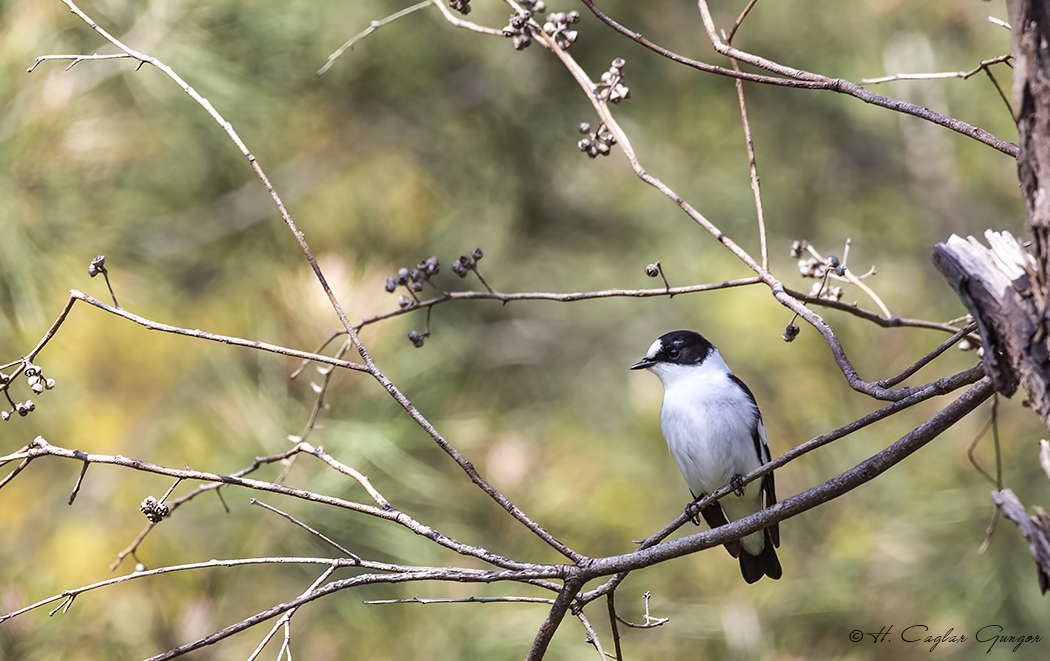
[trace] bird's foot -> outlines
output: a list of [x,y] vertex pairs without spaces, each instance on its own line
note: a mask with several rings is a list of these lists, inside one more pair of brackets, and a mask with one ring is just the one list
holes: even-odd
[[701,498],[698,498],[685,506],[684,513],[693,524],[699,526],[701,522],[700,509],[694,509]]
[[737,497],[742,497],[744,494],[744,486],[743,479],[744,475],[739,474],[734,475],[729,484],[733,488],[734,492]]

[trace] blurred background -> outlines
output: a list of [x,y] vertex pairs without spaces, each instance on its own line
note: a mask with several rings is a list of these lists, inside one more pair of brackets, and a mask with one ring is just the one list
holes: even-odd
[[[564,291],[656,287],[643,268],[659,259],[673,286],[745,277],[750,273],[670,202],[637,179],[619,152],[593,162],[576,149],[578,122],[597,123],[589,102],[562,66],[538,45],[516,53],[508,40],[454,29],[432,7],[377,30],[318,78],[329,54],[370,23],[408,5],[389,1],[99,0],[80,7],[110,32],[174,68],[232,123],[284,198],[352,321],[398,307],[385,278],[433,254],[442,260],[441,287],[481,289],[474,277],[461,282],[447,268],[458,255],[482,247],[481,272],[498,291]],[[31,351],[75,287],[105,300],[105,284],[86,275],[91,257],[104,253],[121,306],[156,321],[312,350],[340,326],[303,256],[249,166],[212,119],[161,72],[126,61],[46,62],[26,74],[38,54],[110,52],[99,36],[57,1],[0,0],[0,364]],[[424,325],[421,311],[366,328],[361,335],[381,368],[489,481],[558,538],[589,556],[625,553],[680,513],[689,496],[659,432],[659,380],[626,370],[661,333],[683,327],[704,332],[757,395],[775,455],[879,407],[847,387],[822,340],[807,326],[791,345],[779,339],[791,316],[764,289],[753,287],[666,298],[524,303],[464,302],[436,307],[425,347],[414,349],[405,334]],[[925,624],[933,635],[999,625],[1013,635],[1050,635],[1026,542],[1011,524],[1000,524],[985,555],[978,555],[992,511],[989,483],[967,460],[967,448],[991,417],[988,404],[886,475],[781,526],[784,579],[746,586],[733,559],[719,548],[631,574],[616,594],[623,616],[641,622],[645,591],[663,628],[621,631],[626,658],[830,659],[929,658],[928,644],[850,642],[848,634]],[[946,321],[966,312],[928,258],[935,242],[992,228],[1023,234],[1024,212],[1012,159],[966,137],[834,93],[745,86],[762,182],[773,270],[790,287],[809,290],[788,252],[792,239],[808,239],[824,254],[839,254],[851,238],[850,260],[896,315]],[[312,371],[290,382],[296,360],[157,333],[79,304],[37,361],[59,387],[38,397],[35,413],[0,424],[0,456],[40,436],[61,446],[228,474],[289,447],[288,436],[301,433],[313,404]],[[755,256],[759,253],[754,208],[734,83],[671,63],[612,33],[576,2],[550,8],[584,13],[572,53],[595,79],[621,56],[632,98],[614,109],[644,165]],[[0,625],[0,657],[7,659],[143,658],[197,638],[300,594],[321,572],[286,565],[173,574],[82,595],[65,615],[39,610]],[[1009,31],[986,21],[1007,11],[998,3],[797,2],[758,3],[733,43],[781,63],[852,81],[889,73],[967,70],[1009,50]],[[169,480],[100,465],[91,468],[73,508],[66,505],[79,465],[41,459],[0,491],[0,611],[6,612],[72,587],[111,577],[109,565],[146,524],[137,503],[168,488]],[[365,375],[340,372],[333,377],[323,424],[309,439],[363,472],[395,506],[446,535],[533,563],[562,560],[465,480],[459,468]],[[293,619],[295,654],[308,659],[522,659],[547,608],[535,604],[361,605],[363,599],[545,593],[513,585],[403,584],[346,591],[302,608]],[[227,489],[228,513],[211,493],[181,508],[148,537],[137,555],[148,567],[241,556],[330,555],[330,547],[247,501],[258,494]],[[364,557],[411,565],[474,564],[390,524],[330,508],[263,496]],[[781,499],[817,485],[892,443],[948,403],[946,398],[928,402],[792,463],[776,474]],[[893,376],[944,339],[936,330],[882,329],[840,313],[822,310],[867,381]],[[911,82],[874,87],[1016,140],[1009,112],[984,73],[970,79]],[[1018,396],[998,407],[1004,482],[1028,505],[1050,503],[1047,480],[1035,460],[1044,429]],[[684,55],[716,63],[693,3],[607,1],[599,5],[623,24]],[[314,461],[299,460],[287,484],[366,502],[360,487]],[[570,660],[593,654],[577,621],[565,621],[547,657]],[[188,658],[245,658],[266,630],[259,627]],[[908,383],[917,384],[970,367],[977,357],[953,350]],[[475,0],[469,19],[500,29],[510,14],[504,3]],[[971,658],[983,646],[972,642],[937,647],[939,658]],[[718,25],[729,28],[745,1],[714,6]],[[611,649],[604,604],[587,611]],[[995,456],[989,435],[975,453],[989,471]],[[844,299],[875,309],[859,291],[847,288]],[[1010,69],[998,64],[994,71],[1009,94]]]

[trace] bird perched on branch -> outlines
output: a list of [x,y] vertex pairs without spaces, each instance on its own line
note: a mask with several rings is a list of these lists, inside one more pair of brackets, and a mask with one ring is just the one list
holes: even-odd
[[[648,349],[645,357],[630,369],[647,369],[658,376],[665,388],[660,418],[663,435],[695,501],[727,484],[735,486],[735,492],[704,508],[700,513],[712,528],[746,517],[776,503],[773,472],[745,485],[740,485],[741,477],[771,460],[765,427],[758,406],[750,390],[728,367],[717,349],[701,335],[692,331],[674,331],[661,336]],[[750,585],[764,576],[779,580],[783,572],[775,550],[779,545],[779,527],[775,524],[725,545],[732,556],[739,558],[742,576]]]

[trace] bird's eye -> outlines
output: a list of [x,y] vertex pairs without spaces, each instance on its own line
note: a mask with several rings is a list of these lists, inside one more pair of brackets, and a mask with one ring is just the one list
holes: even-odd
[[668,354],[672,359],[677,359],[681,351],[677,348],[673,348],[669,349]]

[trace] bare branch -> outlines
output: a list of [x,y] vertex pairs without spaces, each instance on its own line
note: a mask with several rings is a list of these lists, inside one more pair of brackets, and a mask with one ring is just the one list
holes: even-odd
[[[258,341],[211,333],[195,329],[182,328],[150,320],[132,313],[122,308],[116,308],[74,289],[70,291],[70,301],[55,324],[55,330],[65,317],[74,300],[81,300],[107,312],[124,318],[148,329],[237,346],[245,347],[332,365],[356,371],[369,372],[364,364],[332,358],[324,355],[302,351]],[[48,339],[54,333],[49,331]]]
[[487,603],[540,603],[550,605],[554,603],[554,599],[546,598],[514,596],[488,597],[471,596],[462,598],[428,598],[414,597],[402,599],[368,600],[361,602],[366,605],[415,604],[427,605],[432,604]]
[[831,78],[783,66],[741,51],[724,44],[718,37],[712,20],[708,26],[710,15],[705,3],[699,2],[702,16],[706,13],[705,24],[716,50],[721,54],[788,77],[781,78],[738,72],[687,58],[659,46],[615,22],[595,7],[592,0],[581,1],[601,20],[618,32],[651,50],[678,63],[709,73],[766,84],[803,89],[820,89],[850,95],[867,103],[914,116],[968,136],[1013,157],[1017,157],[1018,149],[1016,145],[998,138],[983,130],[961,121],[913,104],[876,94],[858,85],[845,80]]
[[671,287],[652,289],[610,289],[597,291],[562,293],[541,292],[503,293],[496,291],[470,291],[448,292],[435,298],[422,300],[417,304],[362,319],[355,327],[357,329],[408,313],[421,308],[439,305],[450,301],[473,300],[496,300],[505,304],[518,301],[541,301],[572,302],[616,297],[643,298],[665,296],[672,297],[677,295],[702,292],[757,284],[762,281],[756,276],[718,282],[679,287]]
[[523,569],[531,565],[510,560],[479,547],[463,544],[436,531],[395,508],[384,509],[313,492],[262,481],[202,471],[174,469],[121,456],[90,454],[53,446],[40,436],[19,452],[0,458],[0,465],[16,459],[28,460],[44,456],[52,456],[92,463],[115,465],[140,471],[184,479],[205,481],[220,484],[239,486],[260,491],[271,492],[354,511],[394,522],[440,545],[462,554],[476,557],[499,567]]
[[994,64],[1009,61],[1013,56],[1008,53],[997,57],[981,61],[980,65],[969,71],[931,73],[897,74],[874,78],[864,78],[859,81],[860,85],[878,84],[895,81],[906,80],[928,80],[958,78],[967,79]]
[[482,572],[458,568],[431,568],[424,571],[417,571],[388,574],[367,574],[331,582],[299,597],[275,606],[201,639],[172,649],[151,658],[147,661],[165,661],[218,642],[258,624],[302,605],[336,592],[362,585],[382,583],[396,583],[422,581],[448,581],[478,583],[489,583],[508,580],[520,580],[524,578],[539,578],[553,575],[552,571],[543,572],[536,570],[529,572],[502,571]]
[[583,583],[581,579],[568,579],[549,610],[543,622],[540,626],[525,661],[540,661],[544,656],[551,639],[572,605],[574,596]]
[[866,102],[920,118],[945,127],[982,142],[1008,155],[1016,157],[1018,153],[1017,145],[997,138],[983,130],[947,116],[913,104],[875,94],[854,83],[839,79],[831,79],[821,75],[781,65],[772,61],[737,49],[725,43],[720,39],[709,10],[706,0],[698,0],[698,6],[704,26],[715,50],[724,56],[733,58],[793,79],[817,82],[821,83],[821,88],[847,94]]

